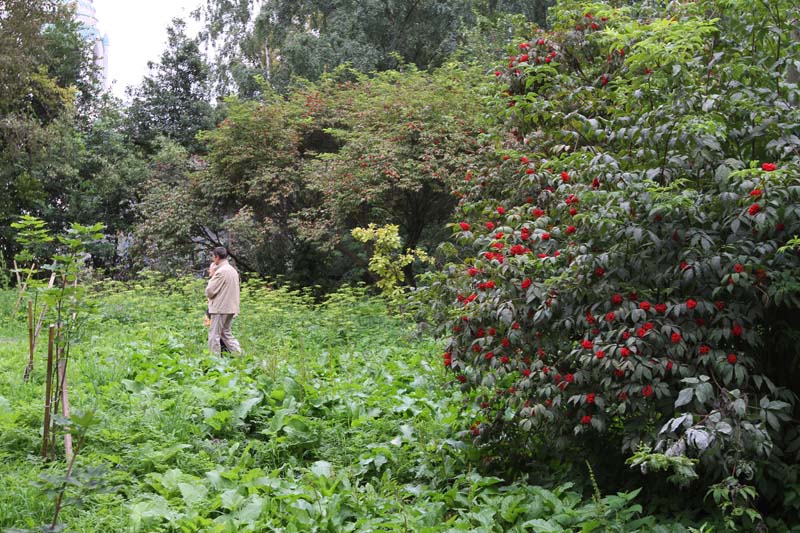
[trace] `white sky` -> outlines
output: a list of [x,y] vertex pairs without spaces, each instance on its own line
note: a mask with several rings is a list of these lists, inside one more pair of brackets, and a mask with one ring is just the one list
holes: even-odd
[[166,29],[172,19],[176,17],[183,18],[187,23],[187,35],[195,35],[200,24],[190,18],[189,13],[205,1],[201,0],[94,0],[100,34],[107,34],[109,39],[109,80],[112,93],[123,100],[125,88],[129,85],[138,85],[147,71],[147,61],[158,61],[166,45]]

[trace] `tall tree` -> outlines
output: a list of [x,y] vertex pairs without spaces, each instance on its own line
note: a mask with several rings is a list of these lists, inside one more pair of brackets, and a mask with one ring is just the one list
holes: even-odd
[[156,151],[156,138],[163,136],[178,143],[194,154],[202,149],[195,137],[198,132],[214,126],[214,110],[210,102],[211,96],[208,67],[201,54],[197,39],[189,38],[185,32],[185,21],[173,18],[172,24],[167,30],[167,46],[158,63],[149,63],[150,74],[145,77],[140,86],[129,90],[132,102],[128,111],[130,132],[135,142],[150,152]]
[[[13,240],[10,225],[21,213],[40,214],[48,209],[52,213],[64,211],[63,193],[75,177],[81,143],[74,126],[75,98],[78,67],[72,72],[58,71],[58,66],[68,63],[67,56],[79,56],[77,64],[87,58],[80,49],[81,42],[73,40],[77,28],[69,23],[72,13],[62,3],[54,0],[0,0],[0,112],[0,195],[3,199],[0,209],[0,248],[6,257],[13,256]],[[57,45],[62,41],[72,41],[80,50],[73,51]]]
[[258,87],[250,79],[258,75],[278,88],[285,88],[292,76],[316,80],[325,72],[347,62],[364,73],[396,68],[400,63],[412,63],[424,69],[439,66],[457,46],[463,24],[474,17],[469,0],[371,0],[367,1],[295,0],[241,0],[237,2],[209,0],[201,12],[206,21],[205,39],[214,43],[218,54],[220,90],[225,91],[234,87],[247,97]]
[[554,0],[308,0],[206,0],[205,5],[194,14],[206,22],[201,39],[214,45],[217,89],[221,94],[237,91],[240,96],[253,96],[259,92],[258,77],[265,79],[275,88],[285,89],[293,75],[316,81],[324,72],[346,63],[365,73],[396,68],[400,63],[412,63],[422,69],[440,66],[462,41],[465,33],[480,15],[492,19],[504,13],[521,14],[540,26],[546,26],[547,10]]

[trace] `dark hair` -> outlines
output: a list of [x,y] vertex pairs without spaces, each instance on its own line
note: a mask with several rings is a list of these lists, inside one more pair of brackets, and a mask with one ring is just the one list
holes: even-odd
[[215,257],[219,257],[221,259],[226,259],[228,256],[228,252],[225,247],[215,247],[212,252]]

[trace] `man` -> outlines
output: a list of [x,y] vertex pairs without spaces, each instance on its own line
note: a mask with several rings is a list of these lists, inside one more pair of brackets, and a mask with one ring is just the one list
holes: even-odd
[[210,322],[208,337],[208,345],[210,352],[217,355],[221,354],[221,341],[233,353],[238,354],[242,352],[237,340],[232,336],[231,327],[234,316],[238,315],[240,307],[239,275],[236,269],[229,263],[227,250],[223,247],[217,247],[212,252],[213,262],[210,269],[211,277],[205,292],[208,299]]

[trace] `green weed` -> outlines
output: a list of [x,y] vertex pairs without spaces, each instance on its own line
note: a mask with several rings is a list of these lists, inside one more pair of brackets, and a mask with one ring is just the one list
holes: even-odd
[[[70,487],[60,520],[68,531],[224,532],[245,531],[602,531],[686,531],[678,524],[659,525],[632,502],[636,493],[585,499],[567,484],[546,489],[479,475],[473,467],[474,449],[458,436],[461,428],[454,426],[462,402],[445,391],[444,375],[437,361],[441,348],[434,339],[416,339],[412,325],[388,314],[382,300],[367,297],[361,288],[342,290],[318,305],[306,294],[252,284],[244,287],[242,312],[233,325],[246,353],[238,358],[212,356],[206,350],[201,281],[145,281],[132,285],[111,284],[95,288],[93,296],[98,305],[74,347],[69,383],[73,408],[94,411],[99,423],[89,430],[76,470],[103,469],[102,489]],[[0,528],[31,529],[49,522],[54,504],[42,487],[42,479],[57,479],[65,470],[63,457],[48,465],[40,461],[43,371],[38,361],[30,384],[21,382],[26,353],[24,323],[8,321],[0,326],[0,459]],[[3,303],[14,297],[9,291],[0,293]]]

